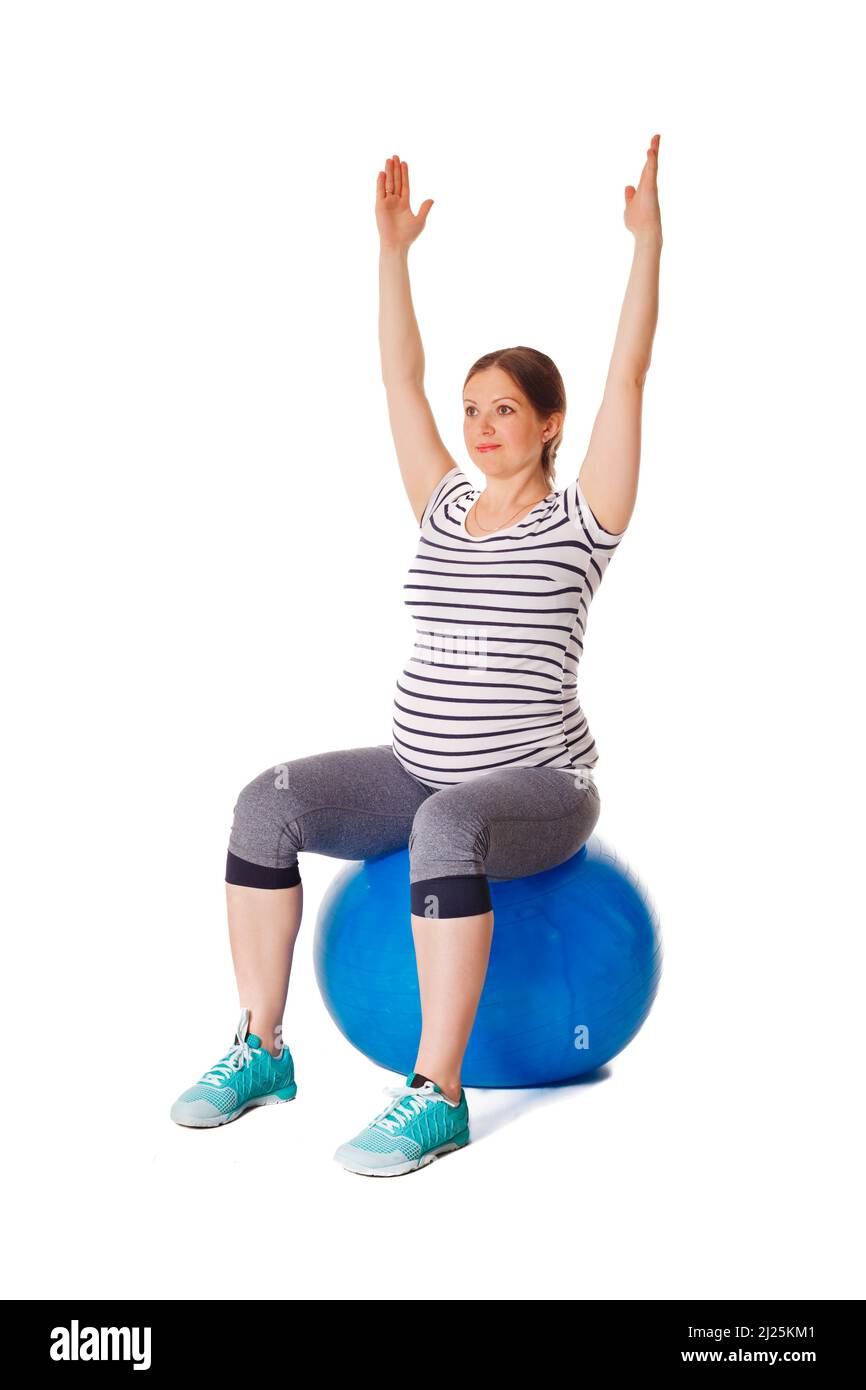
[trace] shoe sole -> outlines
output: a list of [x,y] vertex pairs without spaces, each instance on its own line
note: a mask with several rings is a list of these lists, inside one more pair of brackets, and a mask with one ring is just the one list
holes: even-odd
[[384,1177],[402,1175],[421,1168],[436,1159],[465,1146],[471,1141],[468,1128],[455,1136],[445,1144],[425,1154],[417,1160],[409,1160],[404,1164],[392,1166],[384,1169],[349,1163],[341,1159],[335,1159],[345,1170],[364,1176]]
[[171,1113],[170,1118],[176,1123],[184,1127],[201,1128],[217,1127],[232,1121],[251,1108],[290,1101],[294,1099],[297,1093],[297,1084],[293,1082],[290,1086],[279,1089],[269,1094],[250,1098],[241,1106],[226,1114],[211,1118],[197,1117],[182,1119]]

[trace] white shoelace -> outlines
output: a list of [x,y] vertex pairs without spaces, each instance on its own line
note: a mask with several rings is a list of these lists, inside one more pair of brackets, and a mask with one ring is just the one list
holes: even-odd
[[421,1087],[398,1086],[383,1088],[383,1092],[396,1098],[395,1102],[380,1113],[371,1124],[390,1134],[403,1128],[407,1122],[423,1111],[427,1104],[434,1102],[449,1103],[445,1097],[432,1090],[432,1083],[427,1082]]
[[203,1075],[200,1080],[199,1084],[212,1084],[221,1085],[251,1060],[252,1051],[245,1040],[235,1045],[223,1060],[215,1065],[213,1069]]
[[199,1084],[223,1085],[235,1073],[251,1061],[252,1051],[246,1039],[249,1017],[249,1010],[245,1008],[242,1012],[241,1019],[236,1032],[237,1042],[230,1050],[226,1057],[200,1078]]

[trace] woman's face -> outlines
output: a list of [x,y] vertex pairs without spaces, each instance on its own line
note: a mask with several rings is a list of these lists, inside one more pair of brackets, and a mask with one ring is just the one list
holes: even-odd
[[[485,474],[501,477],[515,477],[523,471],[540,466],[543,444],[556,433],[562,416],[553,415],[546,421],[540,420],[513,378],[501,368],[494,366],[474,374],[467,382],[464,392],[464,439],[469,455]],[[494,444],[499,447],[485,450],[481,446]]]

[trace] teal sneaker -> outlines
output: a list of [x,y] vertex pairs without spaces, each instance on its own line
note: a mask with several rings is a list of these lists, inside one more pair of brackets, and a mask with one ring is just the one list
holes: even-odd
[[401,1175],[422,1167],[440,1156],[465,1146],[469,1141],[469,1118],[465,1090],[461,1089],[460,1102],[450,1101],[432,1080],[414,1072],[408,1075],[403,1086],[383,1088],[396,1099],[354,1138],[337,1149],[333,1158],[349,1171],[364,1175],[379,1176]]
[[170,1118],[178,1124],[190,1127],[214,1127],[232,1121],[249,1108],[293,1100],[296,1094],[293,1058],[285,1042],[278,1057],[274,1058],[255,1033],[247,1036],[249,1009],[245,1008],[242,1012],[235,1043],[228,1053],[200,1078],[199,1082],[181,1094],[171,1107]]

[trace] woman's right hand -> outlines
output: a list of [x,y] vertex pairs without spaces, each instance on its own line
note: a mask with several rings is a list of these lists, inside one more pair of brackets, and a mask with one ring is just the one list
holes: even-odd
[[382,247],[392,249],[408,248],[424,229],[429,211],[433,204],[433,199],[426,200],[420,207],[417,215],[412,214],[409,204],[409,180],[408,165],[396,155],[386,160],[386,170],[380,172],[377,179],[376,216]]

